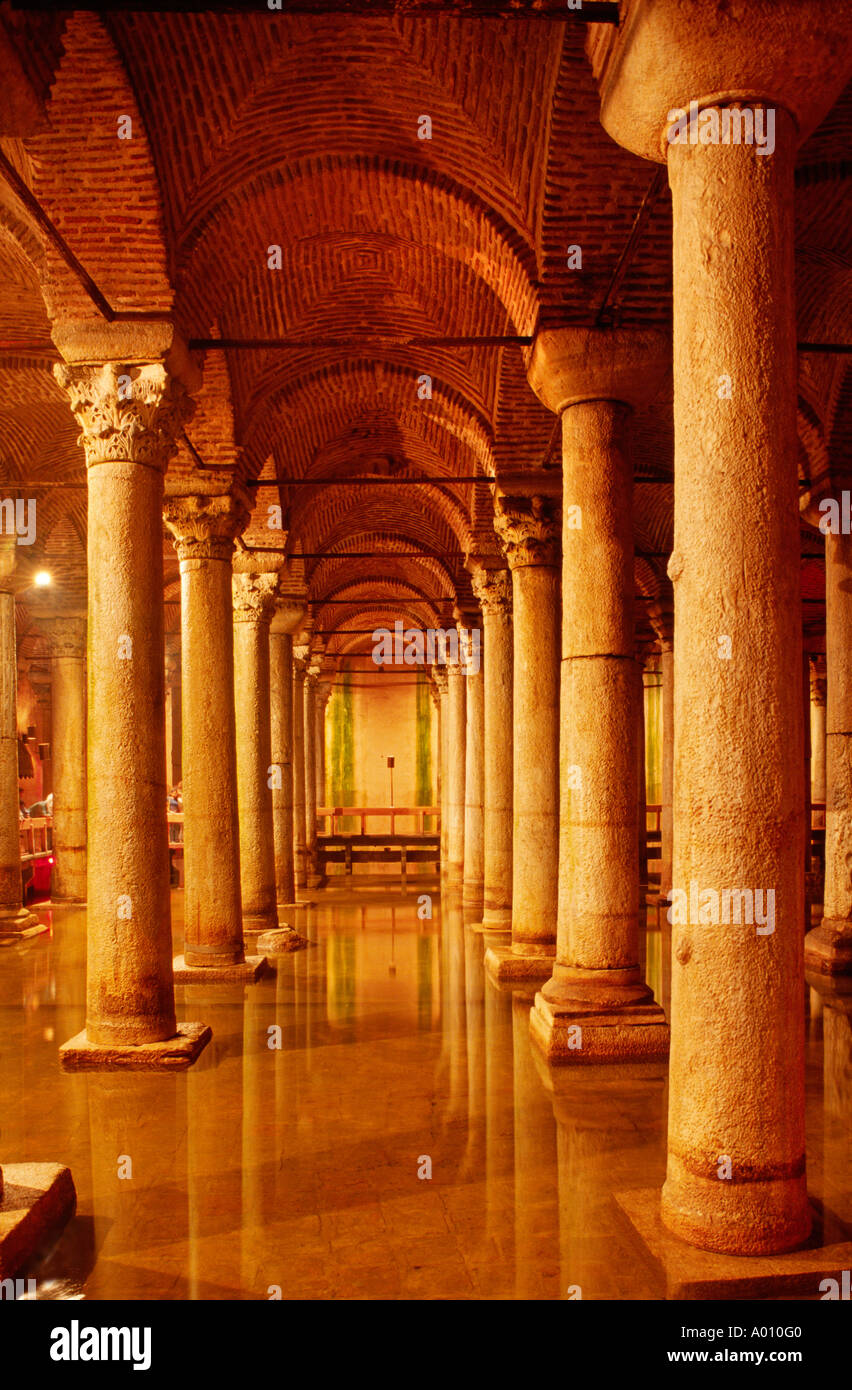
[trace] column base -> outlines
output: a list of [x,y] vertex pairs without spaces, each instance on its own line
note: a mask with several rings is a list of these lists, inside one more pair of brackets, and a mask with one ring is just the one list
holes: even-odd
[[267,954],[273,956],[285,954],[307,948],[311,944],[308,939],[297,932],[291,927],[285,927],[261,934],[257,940],[257,948]]
[[74,1214],[76,1207],[76,1194],[70,1170],[59,1164],[7,1164],[3,1166],[3,1190],[0,1199],[0,1278],[13,1277],[23,1265],[51,1243]]
[[7,909],[0,911],[0,941],[4,938],[21,939],[28,939],[49,931],[49,926],[39,921],[38,916],[24,907],[18,909]]
[[843,1272],[852,1266],[852,1243],[823,1244],[820,1235],[820,1215],[815,1211],[813,1232],[805,1247],[788,1253],[740,1255],[723,1254],[700,1249],[686,1242],[669,1230],[661,1220],[660,1189],[642,1189],[614,1194],[616,1204],[628,1220],[654,1262],[663,1269],[666,1282],[665,1297],[670,1300],[764,1300],[801,1296],[817,1300],[827,1291],[819,1289],[822,1280],[832,1278],[841,1288]]
[[65,1071],[98,1070],[154,1070],[171,1071],[187,1068],[193,1064],[212,1037],[210,1026],[200,1023],[178,1023],[176,1034],[171,1038],[156,1042],[136,1045],[98,1044],[89,1041],[85,1029],[59,1048],[60,1067]]
[[230,983],[234,982],[249,983],[257,981],[267,971],[267,962],[264,955],[246,956],[243,962],[237,962],[213,966],[201,966],[187,965],[185,957],[182,953],[173,959],[174,984],[213,983]]
[[516,948],[497,946],[486,949],[484,962],[489,978],[495,983],[525,983],[532,980],[546,979],[551,976],[555,959],[556,947],[554,942],[552,946],[544,945],[538,949],[523,945]]
[[819,926],[808,932],[805,941],[804,956],[806,970],[816,973],[831,975],[852,974],[852,920],[823,918]]
[[665,1060],[669,1051],[669,1029],[663,1010],[654,1000],[649,987],[640,984],[624,986],[616,993],[612,985],[590,982],[587,997],[583,997],[583,984],[573,985],[573,995],[559,997],[565,986],[556,975],[536,996],[530,1019],[531,1038],[549,1063],[586,1064],[637,1060],[650,1061]]

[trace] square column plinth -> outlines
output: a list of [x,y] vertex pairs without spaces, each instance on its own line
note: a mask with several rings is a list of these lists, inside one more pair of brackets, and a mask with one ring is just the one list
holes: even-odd
[[484,960],[485,966],[490,979],[496,984],[517,983],[549,979],[553,971],[555,956],[555,944],[548,955],[541,950],[526,954],[514,949],[508,944],[504,946],[492,945],[486,949]]
[[268,970],[268,963],[264,955],[247,956],[243,962],[209,967],[186,965],[185,956],[182,954],[174,958],[173,965],[174,984],[179,985],[202,983],[206,984],[225,983],[254,983]]
[[208,1025],[197,1023],[178,1023],[176,1035],[161,1041],[139,1045],[101,1044],[90,1042],[84,1029],[59,1048],[60,1065],[64,1071],[96,1070],[155,1070],[172,1071],[187,1068],[193,1064],[212,1037],[212,1031]]
[[669,1052],[669,1028],[662,1009],[652,1001],[612,1010],[584,1010],[575,1003],[562,1005],[549,1001],[539,991],[530,1015],[531,1038],[548,1063],[569,1064],[665,1060]]
[[273,956],[285,954],[307,948],[310,944],[307,938],[303,936],[292,928],[288,927],[269,931],[259,935],[256,942],[257,948],[267,954]]
[[814,1210],[811,1236],[802,1248],[783,1254],[737,1256],[702,1250],[684,1241],[668,1230],[660,1217],[660,1189],[641,1189],[614,1194],[616,1204],[641,1240],[647,1254],[665,1274],[667,1300],[760,1300],[797,1297],[820,1300],[828,1290],[819,1288],[825,1279],[833,1279],[842,1287],[843,1271],[852,1267],[852,1242],[825,1243],[821,1233],[822,1218],[818,1210]]
[[0,1201],[0,1278],[12,1277],[28,1261],[50,1245],[74,1214],[76,1207],[76,1194],[70,1170],[58,1164],[3,1164],[3,1192]]

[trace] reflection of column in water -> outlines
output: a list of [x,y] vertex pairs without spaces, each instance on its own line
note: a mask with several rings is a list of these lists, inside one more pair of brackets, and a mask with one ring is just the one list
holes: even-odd
[[175,1177],[178,1122],[185,1076],[130,1071],[87,1075],[92,1173],[92,1205],[97,1264],[87,1287],[88,1297],[130,1299],[184,1295],[172,1285],[175,1272],[185,1272],[183,1251],[172,1257],[172,1269],[162,1247],[185,1240],[187,1229],[186,1203]]
[[444,992],[442,1004],[443,1038],[442,1063],[448,1074],[448,1095],[445,1116],[445,1125],[466,1114],[467,1100],[467,1067],[465,1027],[464,932],[460,892],[446,891],[442,907],[442,958],[444,977]]
[[511,990],[502,990],[487,977],[485,984],[484,1014],[486,1059],[486,1133],[487,1233],[491,1236],[505,1230],[506,1222],[500,1219],[500,1212],[506,1213],[514,1199],[513,1184],[514,1144],[513,1133],[513,1088],[512,1077],[513,1051]]
[[533,994],[515,991],[512,1001],[514,1113],[515,1298],[559,1297],[558,1231],[559,1227],[557,1135],[551,1100],[538,1075],[530,1035],[530,1010]]
[[417,1023],[418,1031],[431,1032],[433,1024],[434,990],[433,980],[434,970],[434,937],[428,929],[428,923],[418,923],[417,952]]
[[265,1290],[259,1288],[258,1245],[264,1223],[264,1175],[270,1172],[276,1160],[274,1152],[274,1132],[265,1134],[265,1119],[269,1094],[273,1084],[273,1051],[268,1048],[267,1023],[274,1022],[272,1010],[261,1002],[261,991],[247,988],[244,992],[244,1016],[242,1059],[242,1209],[241,1240],[242,1246],[241,1285],[244,1297],[250,1299],[265,1296]]
[[[824,1079],[824,1169],[823,1192],[825,1208],[848,1224],[852,1221],[852,1090],[852,994],[834,990],[824,1001],[823,1019]],[[826,1239],[839,1241],[846,1238],[846,1232],[835,1226],[824,1235]]]
[[465,964],[465,1011],[467,1047],[468,1105],[467,1141],[463,1170],[466,1175],[480,1178],[485,1157],[485,1110],[486,1106],[485,1073],[484,995],[483,938],[465,927],[464,934]]
[[621,1218],[611,1208],[612,1193],[635,1187],[661,1187],[665,1171],[665,1066],[660,1063],[637,1063],[550,1069],[550,1078],[542,1063],[543,1079],[552,1086],[554,1113],[558,1129],[560,1247],[563,1298],[568,1288],[579,1284],[584,1299],[631,1297],[630,1272],[620,1272],[613,1232]]
[[213,1040],[197,1063],[187,1074],[187,1157],[189,1212],[188,1278],[190,1299],[210,1298],[209,1285],[214,1284],[224,1297],[237,1297],[241,1275],[236,1262],[236,1242],[223,1237],[241,1223],[241,1196],[242,1132],[238,1121],[242,1108],[242,1069],[240,1059],[243,1043],[242,1001],[229,1003],[224,991],[193,985],[193,996],[215,1030]]

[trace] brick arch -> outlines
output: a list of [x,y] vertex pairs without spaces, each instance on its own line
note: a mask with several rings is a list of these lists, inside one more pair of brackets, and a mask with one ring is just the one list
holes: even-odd
[[[411,461],[416,464],[419,441],[425,450],[424,467],[434,467],[442,457],[448,460],[437,471],[468,473],[493,470],[491,422],[460,388],[465,384],[461,372],[454,373],[458,386],[433,376],[431,401],[417,398],[418,371],[397,360],[361,356],[343,359],[331,355],[324,361],[298,359],[273,363],[265,380],[269,387],[250,418],[240,418],[238,428],[247,461],[256,469],[270,454],[283,465],[278,471],[309,477],[316,453],[335,439],[356,443],[350,432],[370,414],[373,428],[383,420],[385,425],[400,432],[415,451]],[[366,452],[355,446],[353,457]]]
[[[174,301],[168,275],[160,193],[148,137],[131,82],[104,23],[92,13],[69,13],[64,35],[64,53],[55,76],[48,105],[49,128],[27,139],[26,150],[32,161],[33,190],[45,210],[115,309],[167,313]],[[90,300],[51,245],[46,246],[44,292],[52,317],[91,317],[94,311]],[[117,117],[124,114],[132,118],[133,139],[119,140]]]
[[[392,162],[383,167],[366,154],[310,166],[268,170],[252,183],[231,191],[214,221],[181,247],[176,269],[180,313],[194,333],[202,333],[213,318],[220,319],[225,334],[239,321],[245,331],[247,302],[231,289],[241,284],[248,261],[265,268],[269,244],[304,248],[297,260],[299,275],[313,276],[312,249],[323,245],[343,251],[355,242],[384,247],[404,262],[406,247],[439,248],[444,262],[472,268],[500,310],[502,318],[518,332],[531,332],[536,312],[536,263],[532,246],[467,189],[442,177],[428,178],[418,166]],[[280,332],[287,330],[287,318],[280,294],[275,329]],[[480,307],[468,306],[455,295],[450,302],[457,317]]]

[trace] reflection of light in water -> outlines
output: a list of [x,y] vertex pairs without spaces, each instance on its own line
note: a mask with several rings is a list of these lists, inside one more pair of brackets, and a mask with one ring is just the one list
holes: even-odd
[[36,1292],[32,1293],[28,1291],[21,1296],[17,1301],[36,1301],[40,1300],[59,1301],[81,1301],[85,1299],[85,1294],[78,1283],[68,1280],[50,1278],[45,1280],[36,1282]]
[[55,1032],[52,1027],[44,1028],[43,1034],[44,1040],[48,1042],[54,1042]]

